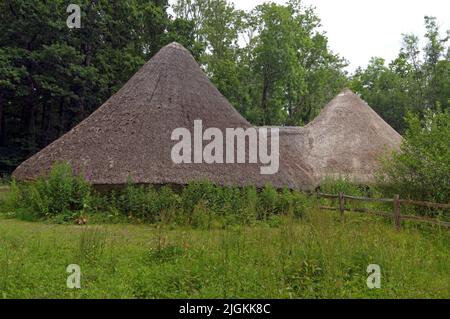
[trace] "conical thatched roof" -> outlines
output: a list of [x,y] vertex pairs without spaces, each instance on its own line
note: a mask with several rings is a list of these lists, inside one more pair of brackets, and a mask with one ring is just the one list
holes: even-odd
[[290,127],[282,129],[290,148],[294,148],[300,162],[312,166],[314,178],[319,181],[327,176],[338,177],[348,177],[353,181],[359,183],[370,183],[374,178],[373,174],[379,165],[379,158],[389,151],[398,150],[403,138],[391,127],[364,101],[350,90],[346,89],[336,97],[325,107],[317,118],[304,127]]
[[211,127],[220,128],[224,133],[226,128],[247,128],[251,125],[236,111],[211,83],[189,52],[179,44],[173,43],[164,48],[147,63],[111,98],[90,116],[69,132],[20,165],[13,174],[19,180],[32,179],[47,172],[53,163],[60,161],[68,161],[76,172],[83,172],[94,185],[123,185],[131,178],[137,184],[178,184],[183,185],[194,180],[205,179],[217,184],[242,186],[253,185],[260,187],[269,182],[277,187],[308,188],[314,184],[307,170],[286,152],[280,148],[280,171],[274,175],[260,175],[260,164],[174,164],[171,159],[171,148],[177,143],[171,140],[172,131],[177,128],[184,127],[193,131],[194,120],[202,119],[204,129]]

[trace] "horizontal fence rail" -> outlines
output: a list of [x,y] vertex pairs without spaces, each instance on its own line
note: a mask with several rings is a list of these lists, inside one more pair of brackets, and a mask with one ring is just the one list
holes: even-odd
[[358,197],[354,196],[344,195],[344,198],[358,201],[373,202],[394,202],[394,199],[378,198],[374,198]]
[[[342,220],[344,217],[344,212],[347,211],[363,213],[391,218],[397,230],[401,230],[401,221],[406,220],[429,223],[447,228],[450,228],[450,222],[441,221],[433,218],[421,216],[409,215],[401,214],[401,205],[410,205],[417,206],[440,209],[450,209],[450,204],[445,204],[421,201],[403,199],[399,199],[399,195],[395,195],[393,199],[385,198],[372,198],[352,196],[341,193],[337,194],[315,193],[310,193],[311,195],[315,195],[319,198],[334,199],[339,199],[339,207],[319,206],[320,209],[327,210],[340,211]],[[379,211],[363,208],[357,208],[345,207],[345,199],[356,201],[368,202],[389,203],[393,203],[393,212]]]
[[450,204],[444,204],[436,203],[421,201],[409,200],[401,199],[399,200],[401,204],[409,205],[422,206],[422,207],[435,208],[450,209]]

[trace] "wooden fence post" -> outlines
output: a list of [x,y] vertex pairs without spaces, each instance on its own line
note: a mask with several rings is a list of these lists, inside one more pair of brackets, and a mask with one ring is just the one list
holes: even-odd
[[342,221],[344,220],[345,204],[344,194],[341,192],[339,192],[339,207],[341,219]]
[[397,230],[400,230],[401,228],[401,212],[400,205],[399,196],[397,193],[394,197],[394,213],[393,217],[395,226]]

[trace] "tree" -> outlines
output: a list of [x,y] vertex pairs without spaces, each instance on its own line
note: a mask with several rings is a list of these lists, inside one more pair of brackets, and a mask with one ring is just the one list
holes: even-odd
[[409,198],[426,200],[447,203],[450,199],[450,112],[448,109],[444,111],[436,110],[426,110],[422,119],[417,115],[410,113],[407,118],[408,128],[405,135],[405,140],[401,147],[401,151],[394,153],[393,157],[383,161],[382,170],[379,175],[379,183],[386,192],[393,194],[399,194],[404,198]]
[[317,30],[320,26],[320,20],[311,8],[305,8],[300,1],[292,0],[285,6],[266,4],[257,7],[256,11],[258,36],[254,38],[255,43],[254,56],[254,72],[259,75],[261,86],[261,98],[260,109],[262,113],[261,124],[301,125],[308,122],[314,118],[327,101],[345,86],[346,80],[343,68],[346,64],[343,59],[329,51],[326,36]]
[[362,70],[361,68],[357,69],[353,76],[350,87],[357,92],[373,107],[375,111],[391,125],[398,132],[403,133],[406,127],[404,119],[407,111],[412,110],[410,107],[414,102],[414,98],[408,92],[409,85],[408,82],[408,75],[410,71],[409,65],[407,65],[405,59],[401,57],[392,62],[389,66],[385,66],[385,60],[381,58],[372,58],[369,63],[366,69]]
[[326,36],[318,31],[319,19],[311,8],[304,8],[299,0],[291,1],[287,5],[265,4],[250,12],[237,11],[232,4],[225,0],[181,0],[175,7],[175,13],[180,17],[192,21],[198,35],[197,39],[206,49],[200,60],[206,72],[213,82],[239,112],[254,124],[273,125],[302,124],[312,119],[329,99],[345,86],[346,78],[342,70],[345,65],[343,60],[329,51]]
[[425,16],[425,26],[427,31],[425,36],[428,41],[424,49],[425,53],[425,59],[423,67],[426,76],[427,86],[425,90],[425,105],[429,108],[434,109],[441,106],[446,107],[450,107],[450,60],[445,58],[445,46],[450,37],[448,31],[446,37],[441,39],[440,36],[440,31],[435,17]]
[[179,0],[174,7],[174,11],[177,17],[190,21],[193,24],[198,45],[204,48],[204,52],[198,59],[209,77],[223,95],[227,97],[237,110],[244,114],[247,113],[245,109],[248,103],[246,89],[241,85],[246,81],[245,77],[249,76],[242,60],[244,54],[242,49],[239,45],[240,34],[243,32],[246,24],[246,14],[240,10],[236,10],[233,4],[225,0]]
[[67,12],[67,2],[60,0],[46,1],[5,0],[0,3],[0,172],[10,172],[19,162],[59,137],[91,113],[122,86],[140,67],[164,45],[171,41],[179,40],[199,56],[199,50],[195,43],[191,24],[180,19],[172,21],[167,13],[168,0],[141,0],[111,1],[103,0],[95,1],[87,0],[77,1],[81,9],[81,29],[70,29],[66,26]]
[[429,109],[434,110],[438,108],[446,109],[450,108],[450,61],[446,55],[446,45],[450,37],[440,38],[440,33],[435,17],[425,17],[425,27],[427,31],[425,35],[427,42],[423,52],[419,49],[419,37],[411,34],[403,35],[403,43],[398,57],[387,66],[382,58],[373,58],[365,69],[358,69],[352,77],[350,86],[357,92],[394,128],[400,133],[404,133],[407,127],[404,117],[408,112],[412,112],[422,117]]

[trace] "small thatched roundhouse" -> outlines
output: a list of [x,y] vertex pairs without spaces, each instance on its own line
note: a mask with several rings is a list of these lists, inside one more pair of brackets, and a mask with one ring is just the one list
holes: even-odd
[[328,176],[333,177],[346,177],[357,183],[370,183],[374,181],[374,173],[379,166],[379,158],[393,150],[398,150],[403,138],[391,127],[364,101],[350,90],[346,89],[337,96],[323,109],[318,117],[304,127],[288,127],[282,128],[284,139],[283,143],[286,148],[298,157],[299,162],[312,168],[314,179],[319,182]]
[[280,167],[278,173],[271,175],[261,175],[259,164],[175,164],[171,157],[171,149],[177,143],[171,140],[172,131],[177,128],[188,128],[193,131],[194,120],[202,120],[204,128],[220,128],[223,132],[227,128],[247,128],[252,127],[229,103],[212,84],[188,51],[178,43],[172,43],[162,49],[147,63],[113,96],[90,116],[69,132],[24,162],[14,171],[13,176],[19,180],[30,180],[47,173],[55,162],[64,161],[69,162],[76,172],[85,174],[95,186],[118,186],[126,184],[130,178],[134,183],[163,185],[168,184],[183,185],[195,180],[208,180],[216,184],[241,186],[252,185],[260,187],[270,183],[279,188],[306,189],[311,188],[314,182],[306,166],[284,149],[280,147]]

